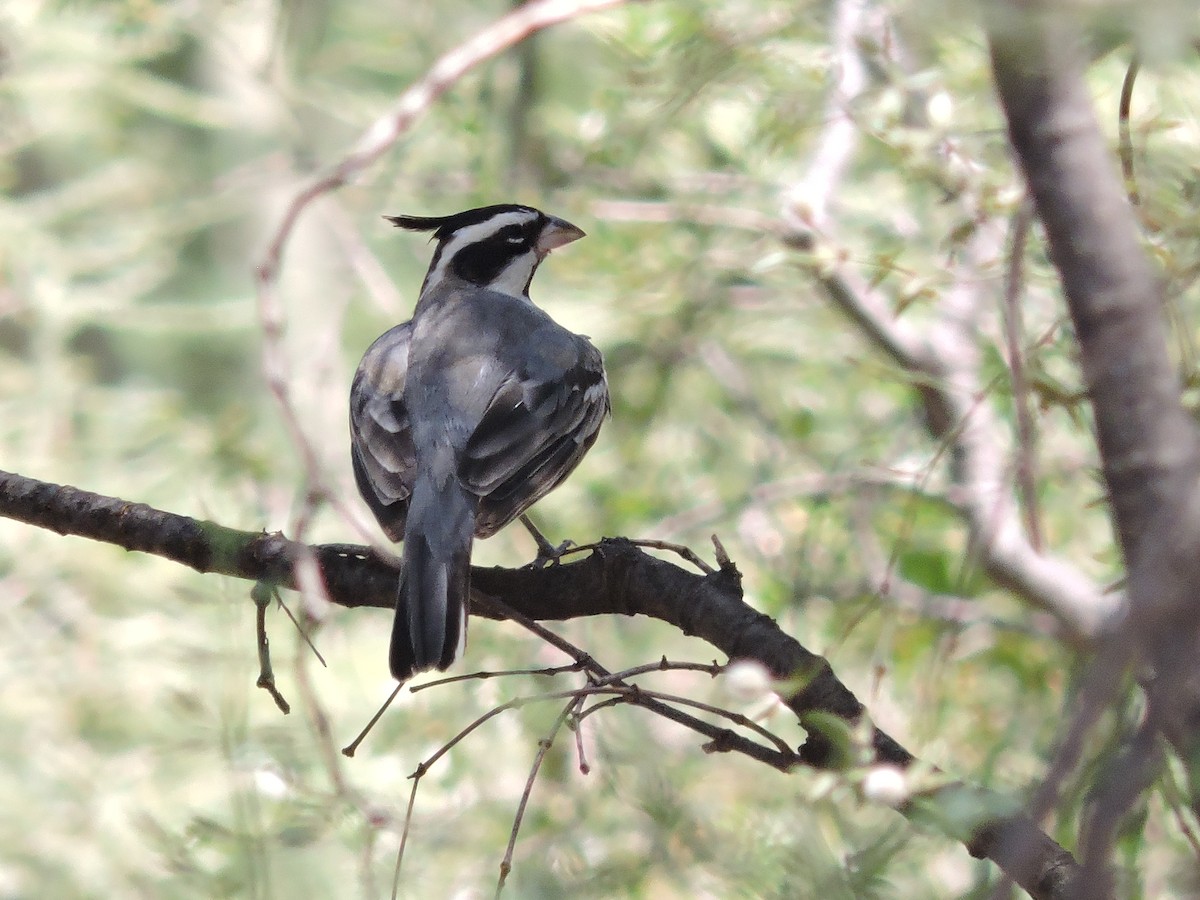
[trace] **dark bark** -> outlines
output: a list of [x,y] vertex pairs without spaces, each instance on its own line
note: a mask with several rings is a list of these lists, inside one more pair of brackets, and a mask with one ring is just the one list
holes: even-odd
[[[625,539],[608,539],[582,560],[541,569],[472,568],[475,616],[498,617],[485,599],[492,596],[527,617],[539,620],[561,620],[601,614],[645,615],[667,622],[710,643],[731,659],[757,660],[778,678],[797,679],[801,687],[782,698],[810,731],[798,758],[816,768],[838,768],[849,763],[836,736],[828,734],[821,718],[831,716],[853,729],[867,710],[837,677],[827,661],[782,632],[773,619],[750,608],[742,598],[740,576],[732,564],[704,576],[646,554]],[[199,570],[295,588],[294,563],[305,554],[314,554],[331,601],[347,607],[394,607],[398,569],[366,547],[339,544],[308,547],[279,535],[241,531],[68,487],[0,471],[0,515],[68,535],[77,535],[166,558]],[[973,856],[990,858],[1035,898],[1057,899],[1077,868],[1074,859],[1023,815],[1003,816],[982,820],[963,838]],[[939,802],[959,802],[966,791],[977,809],[997,809],[1005,803],[987,791],[956,783],[916,799],[901,811],[921,821]],[[912,754],[877,727],[872,736],[873,761],[906,767],[915,761]]]

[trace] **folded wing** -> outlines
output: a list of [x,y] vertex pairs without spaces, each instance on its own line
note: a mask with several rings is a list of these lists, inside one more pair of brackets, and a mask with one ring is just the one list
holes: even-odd
[[575,338],[573,360],[567,367],[513,372],[501,381],[468,442],[460,462],[460,478],[481,500],[476,523],[476,535],[489,537],[562,482],[590,448],[609,409],[609,398],[600,353],[584,338]]
[[408,415],[403,400],[411,335],[410,322],[389,329],[369,348],[355,376],[351,391],[350,420],[353,468],[359,492],[367,502],[391,541],[400,541],[403,535],[417,464]]

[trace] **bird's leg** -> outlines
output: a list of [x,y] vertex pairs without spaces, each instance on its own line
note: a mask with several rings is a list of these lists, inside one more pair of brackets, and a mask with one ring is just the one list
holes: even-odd
[[534,561],[528,565],[532,568],[540,569],[545,567],[549,564],[557,564],[565,552],[575,543],[569,539],[556,546],[550,543],[547,539],[533,523],[526,514],[521,514],[519,518],[534,539],[538,547],[538,554]]

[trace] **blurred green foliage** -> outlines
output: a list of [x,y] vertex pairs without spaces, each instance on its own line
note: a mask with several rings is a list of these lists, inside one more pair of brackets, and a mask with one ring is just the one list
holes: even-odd
[[[375,167],[307,212],[285,253],[282,287],[293,400],[328,479],[352,503],[345,397],[360,351],[410,310],[430,249],[382,223],[382,213],[436,214],[507,199],[532,203],[583,225],[590,237],[553,258],[538,276],[534,298],[605,350],[616,409],[597,446],[570,482],[534,511],[549,534],[583,542],[613,534],[683,541],[705,554],[716,532],[744,572],[748,598],[830,661],[882,725],[924,760],[1001,791],[1020,791],[1040,774],[1073,699],[1074,654],[978,572],[961,523],[938,498],[945,463],[923,429],[910,385],[823,301],[804,268],[769,235],[685,213],[690,205],[774,215],[821,133],[832,65],[825,3],[637,3],[554,29],[464,78]],[[293,529],[304,483],[298,456],[261,376],[253,271],[291,193],[343,152],[436,57],[508,8],[498,1],[315,3],[8,0],[0,10],[0,455],[3,468],[245,528]],[[251,586],[0,520],[0,597],[5,626],[0,662],[0,897],[387,897],[413,768],[494,704],[548,689],[534,677],[467,682],[400,698],[353,760],[336,761],[347,787],[338,791],[310,712],[319,705],[341,747],[390,691],[384,656],[390,617],[379,611],[329,611],[315,637],[330,667],[318,667],[281,615],[270,618],[277,674],[296,711],[285,719],[255,683]],[[697,737],[638,710],[616,709],[586,720],[582,738],[592,773],[580,775],[572,735],[563,732],[543,767],[517,844],[510,896],[867,898],[983,894],[997,873],[948,839],[860,801],[852,781],[805,771],[787,777],[744,759],[702,754]],[[888,3],[908,67],[877,69],[854,111],[864,142],[835,200],[846,257],[918,324],[951,278],[948,262],[972,226],[948,199],[942,150],[954,147],[962,183],[992,216],[1011,215],[1018,194],[975,20],[955,4]],[[403,867],[403,897],[479,896],[491,891],[533,755],[559,708],[546,702],[503,714],[453,750],[421,782]],[[1166,3],[1138,37],[1156,52],[1139,81],[1134,126],[1149,243],[1168,281],[1181,372],[1194,385],[1200,66],[1177,50]],[[1039,407],[1039,498],[1049,547],[1101,581],[1119,579],[1070,335],[1043,250],[1035,239],[1028,257],[1026,331]],[[712,650],[655,622],[595,619],[559,627],[613,669],[661,657],[712,659]],[[1147,824],[1123,845],[1125,866],[1164,897],[1195,882],[1179,862],[1182,836],[1168,793],[1150,799]],[[466,670],[558,665],[561,657],[511,624],[475,624]],[[942,621],[875,593],[863,561],[868,544],[920,592],[968,598],[968,622]],[[1098,108],[1111,123],[1128,52],[1118,47],[1091,70]],[[476,546],[479,563],[520,565],[534,550],[517,531]],[[705,676],[670,673],[652,683],[711,702],[739,706]],[[987,396],[1011,425],[1012,405],[1003,355],[990,347]],[[355,541],[350,525],[322,507],[306,538]],[[803,735],[783,712],[754,711],[795,745]],[[888,473],[920,474],[926,494],[877,484]],[[1117,735],[1137,711],[1133,697],[1108,728]],[[921,109],[935,97],[949,113],[936,121]]]

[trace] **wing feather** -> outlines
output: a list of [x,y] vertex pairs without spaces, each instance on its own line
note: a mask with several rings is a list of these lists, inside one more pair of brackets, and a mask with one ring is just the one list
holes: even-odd
[[402,538],[417,465],[408,412],[403,399],[411,337],[411,323],[404,323],[388,331],[373,343],[364,356],[352,383],[350,411],[352,462],[359,490],[390,540],[398,541]]
[[[484,355],[493,362],[472,377],[476,390],[493,384],[489,400],[477,399],[478,420],[458,455],[458,476],[465,488],[479,498],[475,531],[477,537],[489,537],[556,487],[573,471],[595,440],[610,404],[601,354],[586,338],[569,334],[552,323],[547,331],[540,310],[533,326],[521,315],[509,315],[500,331],[522,328],[526,347],[538,351],[507,361],[512,369],[503,368],[504,353],[493,347]],[[359,490],[390,539],[398,542],[403,536],[418,464],[411,423],[404,397],[412,338],[412,323],[404,323],[381,336],[367,351],[352,384],[350,417],[353,467]],[[476,328],[479,334],[494,334],[493,329]]]
[[564,480],[590,448],[609,409],[609,398],[600,354],[587,340],[576,338],[576,360],[564,370],[535,377],[528,373],[512,373],[500,383],[466,446],[460,464],[460,476],[470,489],[481,497],[476,532],[481,538],[493,534]]

